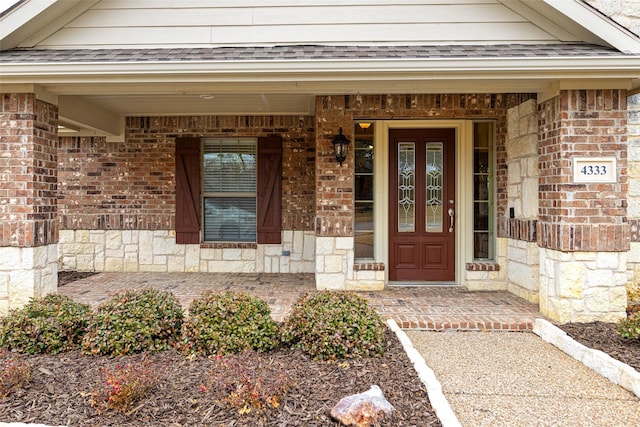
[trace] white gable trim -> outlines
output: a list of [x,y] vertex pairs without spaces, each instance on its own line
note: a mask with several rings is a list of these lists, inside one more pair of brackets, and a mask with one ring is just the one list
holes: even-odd
[[99,0],[24,0],[13,8],[5,15],[0,18],[0,49],[4,50],[14,48],[18,46],[25,47],[32,47],[39,41],[49,36],[69,22],[96,4]]
[[[619,25],[581,0],[542,0],[545,3],[572,20],[613,47],[625,53],[640,54],[640,38],[625,28]],[[533,0],[522,0],[530,3]],[[539,2],[540,0],[535,0],[535,2]]]

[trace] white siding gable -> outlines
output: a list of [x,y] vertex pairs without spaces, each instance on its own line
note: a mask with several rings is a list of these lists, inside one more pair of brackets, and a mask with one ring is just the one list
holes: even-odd
[[565,32],[535,25],[498,0],[406,0],[395,2],[384,0],[325,0],[307,1],[285,0],[209,0],[102,0],[58,30],[29,40],[20,47],[55,48],[97,48],[194,47],[293,44],[348,44],[352,45],[389,44],[403,45],[422,44],[488,44],[511,43],[548,43],[577,40]]

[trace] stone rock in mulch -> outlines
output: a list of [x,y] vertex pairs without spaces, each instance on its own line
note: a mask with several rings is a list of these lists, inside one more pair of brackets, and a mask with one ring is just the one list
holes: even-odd
[[331,411],[331,416],[345,426],[368,427],[372,424],[376,424],[386,416],[392,413],[395,409],[385,398],[380,387],[376,385],[372,385],[369,391],[348,396],[341,399]]

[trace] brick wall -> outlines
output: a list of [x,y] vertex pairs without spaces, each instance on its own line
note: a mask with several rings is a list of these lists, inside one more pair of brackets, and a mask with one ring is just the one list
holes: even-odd
[[175,228],[175,139],[182,136],[203,137],[265,136],[279,134],[283,136],[283,230],[311,230],[314,213],[314,133],[313,118],[285,116],[197,116],[193,117],[132,117],[127,119],[125,142],[107,142],[105,138],[63,137],[59,143],[59,205],[62,228],[71,230],[90,229],[171,230]]
[[[627,212],[626,196],[628,189],[627,179],[626,92],[622,90],[563,90],[560,95],[540,105],[540,125],[539,168],[540,180],[539,221],[537,225],[537,237],[538,245],[545,248],[566,251],[627,251],[629,247],[629,226],[626,220]],[[613,184],[577,184],[572,182],[571,158],[575,156],[616,156],[618,182]]]
[[496,119],[496,184],[497,210],[499,218],[507,214],[507,176],[505,142],[506,134],[506,109],[516,106],[529,99],[534,98],[534,94],[436,94],[430,95],[352,95],[318,97],[316,105],[317,122],[316,147],[316,189],[317,193],[316,206],[316,235],[321,236],[351,236],[353,220],[353,148],[349,150],[347,161],[340,167],[335,160],[331,141],[341,126],[347,138],[353,140],[353,119]]
[[57,170],[57,152],[56,148],[58,111],[57,107],[37,99],[34,94],[2,94],[0,110],[0,152],[6,154],[0,158],[0,170],[2,185],[0,192],[0,246],[32,247],[46,245],[58,242],[58,230],[56,196]]

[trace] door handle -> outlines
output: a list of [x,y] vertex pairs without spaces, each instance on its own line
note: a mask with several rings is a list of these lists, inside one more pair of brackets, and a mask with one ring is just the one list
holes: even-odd
[[448,212],[450,219],[450,224],[449,231],[450,233],[453,232],[454,228],[454,218],[455,212],[453,208],[449,208],[448,211]]

